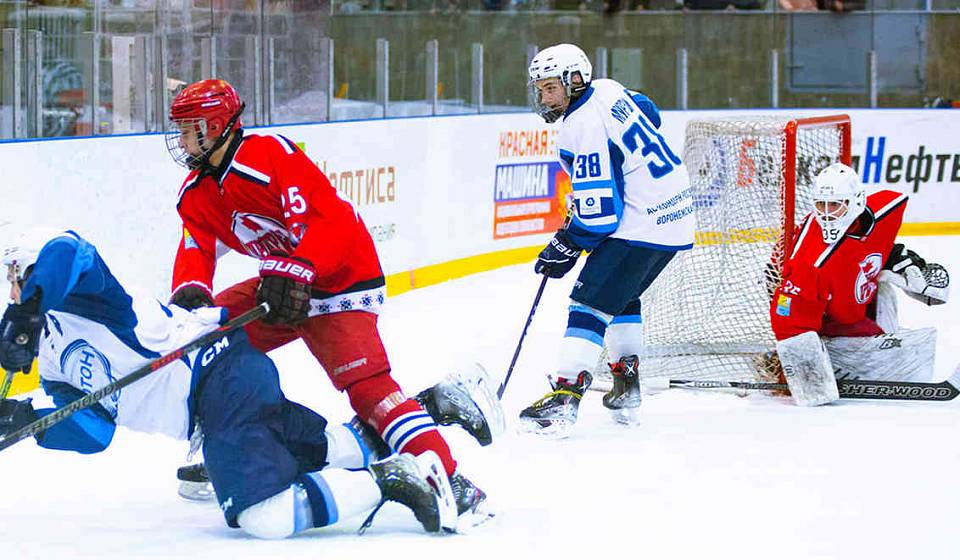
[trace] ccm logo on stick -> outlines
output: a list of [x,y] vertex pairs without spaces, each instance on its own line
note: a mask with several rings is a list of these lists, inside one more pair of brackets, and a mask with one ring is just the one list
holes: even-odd
[[312,283],[315,275],[314,271],[294,261],[268,258],[261,261],[260,272],[270,272],[298,279],[302,279],[308,283]]

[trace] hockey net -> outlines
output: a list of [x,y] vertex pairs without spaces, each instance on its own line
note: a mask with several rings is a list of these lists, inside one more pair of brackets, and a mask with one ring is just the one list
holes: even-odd
[[[850,162],[850,121],[846,115],[798,119],[759,117],[692,121],[687,125],[684,153],[696,209],[697,228],[694,249],[679,253],[642,297],[645,352],[640,365],[641,378],[746,380],[775,378],[780,367],[772,354],[775,344],[768,313],[773,291],[779,286],[784,259],[791,249],[794,229],[812,207],[809,190],[818,172],[835,161]],[[605,351],[594,373],[596,390],[610,388],[609,357]]]

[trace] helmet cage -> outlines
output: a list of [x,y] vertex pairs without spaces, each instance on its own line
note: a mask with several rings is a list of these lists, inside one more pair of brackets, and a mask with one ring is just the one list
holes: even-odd
[[[564,70],[560,76],[548,76],[535,79],[531,78],[528,83],[531,93],[531,101],[534,111],[548,123],[556,122],[565,112],[570,103],[580,97],[588,86],[582,74],[579,70]],[[536,84],[541,81],[546,80],[551,78],[558,78],[565,91],[566,103],[560,108],[552,108],[542,102],[542,94]],[[580,83],[575,85],[572,83],[574,75],[580,76]]]
[[[174,161],[180,165],[192,170],[207,164],[210,155],[224,144],[237,121],[245,108],[245,104],[241,103],[239,108],[226,124],[218,137],[207,147],[203,147],[208,138],[209,128],[207,118],[203,117],[183,118],[175,118],[171,120],[170,129],[165,135],[167,149]],[[195,133],[198,150],[198,154],[191,154],[182,141],[185,127],[188,131],[191,126]]]

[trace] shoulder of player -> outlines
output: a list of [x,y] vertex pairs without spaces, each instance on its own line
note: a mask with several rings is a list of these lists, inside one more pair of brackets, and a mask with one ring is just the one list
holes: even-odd
[[177,202],[178,206],[187,192],[195,187],[199,184],[199,170],[191,170],[181,185],[178,193]]
[[874,214],[876,219],[878,220],[900,208],[906,205],[908,199],[908,195],[893,190],[885,189],[870,194],[867,198],[867,205]]
[[246,133],[243,140],[228,167],[227,174],[232,173],[245,180],[265,186],[272,182],[278,163],[286,157],[297,153],[300,149],[290,139],[278,134],[266,134]]

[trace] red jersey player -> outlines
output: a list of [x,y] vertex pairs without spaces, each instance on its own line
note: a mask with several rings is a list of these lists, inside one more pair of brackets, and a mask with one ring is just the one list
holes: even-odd
[[[300,337],[326,371],[337,390],[345,391],[359,418],[376,429],[393,450],[418,455],[431,449],[440,457],[456,495],[460,512],[475,509],[486,495],[456,471],[456,463],[435,424],[418,400],[407,398],[391,376],[389,362],[377,328],[378,311],[385,299],[385,283],[376,249],[362,219],[349,202],[341,198],[320,169],[291,140],[276,134],[243,134],[240,117],[244,106],[233,86],[222,80],[205,80],[189,85],[175,98],[169,111],[174,130],[166,136],[168,149],[176,161],[191,170],[180,189],[177,207],[184,227],[174,266],[172,303],[188,308],[215,304],[227,308],[232,317],[264,301],[270,304],[270,314],[245,328],[253,346],[267,352]],[[217,258],[227,248],[260,260],[260,276],[235,285],[212,298],[212,284]],[[424,406],[437,406],[426,396]]]
[[[798,396],[793,383],[803,373],[825,380],[823,387],[835,392],[834,369],[819,337],[869,337],[884,334],[885,330],[878,324],[876,300],[881,281],[887,281],[929,304],[946,302],[948,284],[947,272],[939,265],[927,263],[912,251],[895,242],[907,203],[907,196],[891,190],[882,190],[867,197],[855,170],[837,162],[826,168],[816,177],[813,191],[814,209],[803,221],[796,235],[793,249],[784,267],[782,282],[774,294],[770,308],[771,324],[778,343],[778,353],[792,392]],[[826,394],[812,397],[818,405],[838,397]]]

